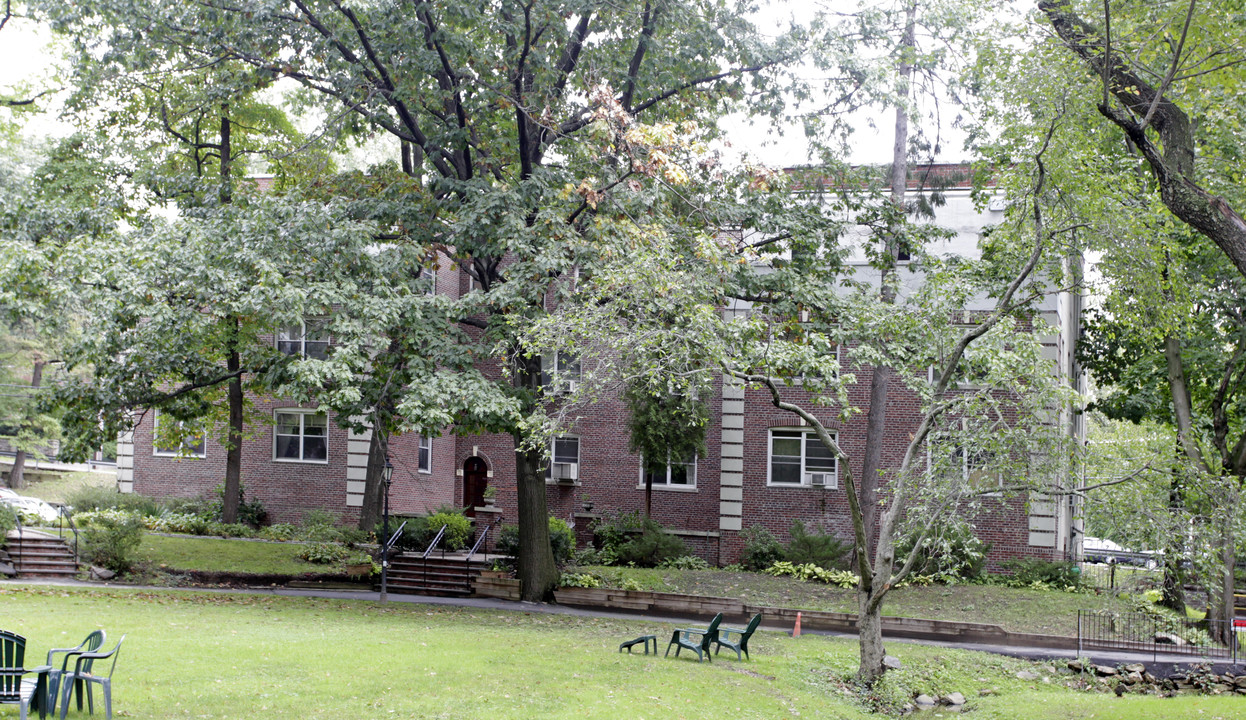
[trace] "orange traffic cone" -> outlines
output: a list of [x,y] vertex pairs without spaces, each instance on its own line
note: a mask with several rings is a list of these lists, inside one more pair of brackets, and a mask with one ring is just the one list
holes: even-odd
[[801,612],[798,612],[793,630],[790,635],[794,638],[801,636]]

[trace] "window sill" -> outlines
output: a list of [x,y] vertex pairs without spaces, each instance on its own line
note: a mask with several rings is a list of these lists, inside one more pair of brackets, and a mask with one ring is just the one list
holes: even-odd
[[[660,484],[654,483],[651,488],[656,491],[663,491],[689,493],[694,493],[698,491],[697,486],[687,486]],[[637,490],[643,490],[647,487],[642,483],[637,485]]]
[[273,458],[271,462],[286,464],[301,464],[324,465],[328,465],[329,463],[328,459],[322,460],[310,460],[283,458]]
[[576,487],[582,486],[582,482],[578,479],[572,481],[562,480],[555,480],[546,478],[545,482],[547,486]]
[[153,452],[152,456],[158,458],[163,458],[179,460],[191,460],[206,459],[206,455],[183,455],[172,453]]
[[838,486],[824,485],[819,485],[817,486],[804,483],[800,484],[782,483],[767,483],[766,488],[795,489],[812,489],[835,490],[839,490]]

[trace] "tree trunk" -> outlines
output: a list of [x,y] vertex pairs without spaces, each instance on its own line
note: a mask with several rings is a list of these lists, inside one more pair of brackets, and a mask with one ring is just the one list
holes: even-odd
[[883,676],[885,669],[883,662],[886,654],[882,636],[881,611],[881,603],[874,603],[873,591],[858,588],[858,608],[859,668],[857,678],[859,682],[868,687],[872,686]]
[[[374,425],[370,439],[367,466],[365,476],[365,485],[363,503],[361,507],[358,528],[365,531],[373,530],[381,523],[384,501],[383,473],[386,456],[387,438],[383,436],[384,431],[381,426]],[[378,530],[378,540],[385,541]]]
[[[889,366],[873,367],[860,488],[860,496],[866,531],[867,547],[856,549],[871,557],[876,543],[882,449],[886,427],[886,406],[892,370]],[[913,70],[911,54],[915,45],[915,25],[916,1],[910,2],[906,10],[906,23],[900,49],[900,60],[897,72],[897,95],[903,98],[896,106],[890,189],[892,203],[902,210],[906,204],[907,176],[907,148],[909,120],[904,103],[908,98]],[[885,240],[885,253],[887,257],[881,274],[880,302],[886,305],[894,305],[896,296],[893,281],[896,274],[895,264],[899,250],[895,227]]]
[[[222,523],[234,523],[238,521],[239,502],[241,491],[241,482],[242,444],[244,429],[244,398],[241,374],[235,374],[230,380],[227,388],[228,410],[227,455],[222,510]],[[238,339],[241,324],[238,318],[233,318],[233,334],[230,339],[227,360],[227,370],[231,373],[238,373],[241,367]]]
[[[1181,562],[1184,555],[1185,540],[1184,533],[1175,527],[1168,534],[1164,549],[1164,577],[1160,604],[1184,616],[1187,610],[1184,592],[1184,573],[1181,567]],[[1178,517],[1184,507],[1184,495],[1180,484],[1179,475],[1174,468],[1171,475],[1168,504],[1170,517]]]
[[[540,450],[524,451],[523,437],[516,431],[513,435],[515,446],[518,504],[519,545],[517,562],[519,579],[522,583],[522,600],[539,602],[551,599],[559,578],[550,543],[548,525],[548,508],[544,468],[545,453]],[[536,397],[541,378],[540,357],[522,358],[516,379]]]
[[[1234,575],[1235,567],[1235,538],[1232,513],[1225,513],[1220,541],[1221,559],[1221,576],[1217,587],[1210,593],[1209,604],[1218,603],[1217,611],[1213,614],[1209,606],[1209,619],[1219,619],[1223,621],[1212,627],[1212,638],[1231,648],[1236,642],[1236,633],[1233,626],[1236,612],[1234,595],[1235,589]],[[1236,507],[1236,497],[1230,503],[1230,507]]]
[[[22,489],[25,485],[24,476],[24,468],[26,460],[26,453],[24,449],[16,448],[14,460],[9,479],[9,487],[14,490]],[[42,372],[46,361],[36,358],[33,363],[31,382],[31,388],[39,388],[41,384]]]

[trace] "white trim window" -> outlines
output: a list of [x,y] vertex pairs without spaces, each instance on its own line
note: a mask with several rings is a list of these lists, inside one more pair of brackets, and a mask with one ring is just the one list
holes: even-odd
[[[838,487],[837,459],[821,442],[815,433],[810,429],[778,428],[770,430],[769,438],[768,485],[783,487],[798,487],[819,486],[833,489]],[[832,437],[836,439],[836,434],[832,432]]]
[[559,482],[574,482],[579,480],[580,448],[580,439],[576,436],[559,436],[554,438],[551,444],[551,463],[547,466],[546,475],[547,480]]
[[429,267],[421,267],[419,274],[419,278],[421,282],[426,283],[425,294],[431,296],[436,294],[437,278],[437,273],[436,269]]
[[326,415],[313,410],[283,409],[274,411],[274,442],[273,461],[281,462],[327,463],[327,438],[328,424]]
[[669,462],[663,466],[661,471],[646,474],[646,466],[643,456],[640,463],[640,482],[639,487],[645,487],[648,475],[654,488],[687,489],[695,489],[697,473],[697,458],[694,453],[683,462]]
[[547,395],[566,394],[576,391],[581,375],[581,365],[579,357],[565,352],[555,352],[551,351],[543,354],[541,360],[542,364],[541,383]]
[[426,474],[431,474],[431,465],[432,437],[421,435],[417,436],[418,444],[418,472]]
[[275,341],[278,351],[287,355],[304,357],[322,360],[326,358],[330,337],[325,325],[325,321],[321,319],[302,322],[298,325],[292,325],[283,327],[278,330]]
[[[989,449],[981,448],[975,449],[967,448],[955,439],[951,433],[931,433],[927,442],[927,452],[928,472],[946,477],[959,478],[971,492],[984,495],[999,495],[998,489],[1002,484],[1002,477],[995,463],[995,454]],[[963,422],[961,432],[966,430]]]
[[159,410],[155,410],[153,418],[153,434],[152,438],[153,456],[160,457],[191,458],[206,458],[206,434],[201,430],[194,434],[188,434],[185,421],[176,421],[181,437],[177,447],[163,447],[159,446],[160,438],[160,426],[162,417]]

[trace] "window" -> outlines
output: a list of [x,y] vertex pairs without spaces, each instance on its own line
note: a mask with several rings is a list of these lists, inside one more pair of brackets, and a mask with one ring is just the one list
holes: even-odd
[[432,439],[422,435],[418,437],[418,471],[422,473],[431,473],[431,461]]
[[542,355],[542,370],[541,385],[546,388],[553,388],[553,391],[546,389],[546,394],[563,394],[574,392],[581,377],[580,361],[578,357],[564,352],[549,352]]
[[325,414],[312,411],[288,410],[275,411],[274,460],[286,462],[327,462],[327,418]]
[[202,430],[194,429],[188,429],[184,421],[176,421],[177,431],[169,430],[166,426],[165,434],[180,435],[180,440],[173,438],[162,438],[162,414],[156,410],[153,421],[153,455],[167,457],[192,458],[206,458],[206,437]]
[[641,458],[640,471],[640,483],[643,488],[649,480],[655,486],[687,488],[696,488],[696,455],[693,454],[682,462],[669,462],[656,472],[646,472],[646,465],[643,457]]
[[835,456],[824,446],[813,431],[800,429],[775,429],[770,432],[769,484],[781,486],[821,486],[837,488],[837,464]]
[[436,287],[437,273],[435,268],[427,267],[421,267],[419,274],[420,281],[425,284],[425,295],[436,295]]
[[573,482],[579,479],[579,438],[572,436],[559,436],[554,439],[551,448],[551,463],[547,468],[546,479],[562,482]]
[[[1001,484],[1000,473],[994,468],[995,453],[985,448],[968,448],[947,431],[936,434],[932,433],[928,442],[928,467],[930,472],[951,479],[958,478],[969,488],[969,492],[994,494]],[[966,428],[962,424],[962,432]]]
[[307,357],[317,359],[326,359],[329,342],[329,335],[323,320],[312,320],[296,326],[292,325],[279,329],[276,342],[278,350],[287,355]]

